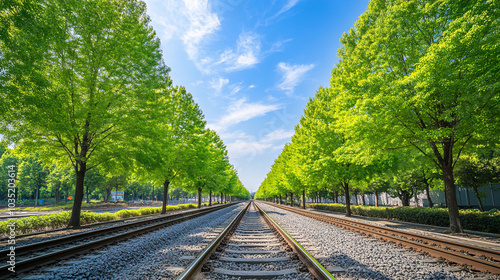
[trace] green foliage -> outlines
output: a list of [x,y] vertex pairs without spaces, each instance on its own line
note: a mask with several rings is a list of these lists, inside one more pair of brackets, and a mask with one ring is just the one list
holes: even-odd
[[[309,101],[292,140],[293,149],[285,148],[258,191],[258,198],[271,197],[281,193],[283,189],[292,188],[292,180],[284,180],[292,173],[311,188],[335,189],[342,184],[349,205],[349,183],[355,183],[355,190],[366,191],[370,181],[380,173],[406,173],[400,165],[404,161],[414,161],[416,151],[426,158],[426,162],[418,160],[422,166],[412,167],[413,172],[423,167],[429,169],[427,162],[432,162],[444,181],[451,231],[462,232],[455,190],[454,169],[462,154],[486,147],[494,147],[498,144],[500,129],[500,83],[498,79],[500,67],[500,1],[472,1],[436,0],[429,1],[371,0],[367,9],[350,30],[343,35],[338,53],[339,61],[333,69],[329,87],[320,89]],[[428,190],[431,180],[428,173],[422,176],[411,173],[393,186],[399,188],[396,194],[407,197],[413,187],[419,185]],[[279,163],[280,156],[286,159],[284,164]],[[394,160],[397,154],[402,160]],[[297,151],[284,155],[289,150]]]
[[[407,207],[383,207],[361,206],[351,206],[352,213],[363,216],[397,220],[401,221],[445,227],[449,227],[449,217],[447,209],[437,208]],[[460,210],[459,215],[464,229],[494,233],[500,233],[500,211],[495,209],[487,212],[480,212],[477,210]],[[309,207],[317,209],[345,213],[345,205],[341,204],[308,204]]]

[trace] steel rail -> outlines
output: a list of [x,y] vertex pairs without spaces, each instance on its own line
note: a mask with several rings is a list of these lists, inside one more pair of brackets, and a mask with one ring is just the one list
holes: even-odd
[[[195,218],[230,206],[234,204],[227,204],[217,208],[202,209],[203,211],[192,213],[153,225],[130,231],[83,244],[74,246],[46,254],[18,261],[16,259],[15,269],[15,273],[9,272],[10,265],[4,265],[0,267],[0,275],[5,276],[13,276],[17,274],[34,268],[38,266],[53,263],[61,259],[65,258],[100,247],[138,235],[180,222]],[[17,255],[17,250],[22,247],[18,247],[16,250],[16,257]]]
[[[99,229],[93,231],[80,233],[68,236],[61,237],[17,247],[15,251],[17,256],[19,256],[30,253],[34,251],[64,244],[77,241],[88,238],[126,229],[138,226],[142,226],[148,224],[164,220],[177,218],[195,213],[201,213],[209,211],[216,209],[221,209],[232,204],[224,204],[221,206],[216,206],[212,208],[204,208],[192,211],[188,211],[180,213],[168,215],[162,215],[158,217],[149,219],[132,222],[117,226],[107,228]],[[0,251],[0,256],[5,256],[11,251],[8,249]]]
[[292,237],[271,218],[263,209],[259,207],[257,203],[254,204],[264,217],[269,224],[282,236],[293,250],[297,254],[299,258],[307,267],[310,273],[320,280],[335,280],[335,278],[308,252]]
[[[85,225],[82,225],[79,229],[91,228],[94,227],[109,224],[117,223],[131,220],[135,220],[144,218],[155,217],[163,214],[156,213],[154,214],[150,214],[120,219],[100,222],[93,223]],[[57,232],[67,230],[67,228],[60,228],[56,229],[39,232],[36,232],[16,235],[16,239],[21,238],[29,237],[37,235],[44,235],[42,234]],[[182,209],[180,210],[174,210],[173,212],[183,213],[188,212],[193,212],[192,209]],[[0,238],[0,242],[9,240],[9,237]],[[19,218],[22,216],[13,216],[8,219]],[[203,206],[206,207],[220,207],[220,205],[215,205],[213,206]],[[36,216],[43,216],[52,214],[54,213],[38,215]],[[193,211],[198,211],[205,208],[199,208]],[[89,210],[81,210],[84,212]],[[169,215],[176,215],[174,214],[166,214]],[[126,210],[125,208],[121,210]]]
[[218,246],[225,238],[230,231],[236,226],[237,226],[240,221],[247,210],[251,202],[243,208],[231,222],[230,224],[226,226],[222,232],[197,256],[177,279],[178,280],[183,280],[192,279],[193,276],[197,274],[213,252]]
[[[468,253],[479,256],[483,256],[495,260],[500,260],[500,252],[484,248],[474,247],[470,245],[443,240],[437,238],[424,236],[399,230],[382,227],[340,218],[318,213],[312,213],[308,211],[285,206],[272,204],[273,206],[305,216],[352,230],[365,234],[377,237],[384,240],[398,243],[406,247],[425,252],[435,257],[440,257],[456,263],[468,266],[476,270],[486,271],[491,273],[500,274],[500,263],[485,260],[459,253],[465,251]],[[440,248],[426,244],[432,244],[443,247]],[[445,249],[451,249],[459,252],[450,251]]]

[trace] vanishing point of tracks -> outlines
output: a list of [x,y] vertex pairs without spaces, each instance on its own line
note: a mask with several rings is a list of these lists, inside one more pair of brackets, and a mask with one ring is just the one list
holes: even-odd
[[254,203],[249,203],[229,224],[187,268],[177,279],[220,279],[221,274],[227,277],[261,279],[292,275],[297,279],[336,279],[295,240],[277,224],[260,208]]
[[424,252],[434,257],[442,258],[449,261],[466,266],[474,270],[484,271],[497,274],[500,274],[500,252],[498,251],[441,239],[389,228],[335,217],[332,216],[276,204],[272,204],[273,206],[305,216],[341,227],[355,231],[387,241],[397,243],[414,250]]
[[[167,226],[191,219],[225,208],[234,203],[211,207],[198,210],[188,211],[176,214],[164,215],[155,218],[133,222],[117,226],[100,229],[68,236],[61,237],[49,240],[16,247],[15,251],[16,257],[16,273],[19,273],[30,270],[36,267],[52,263],[65,258],[120,241],[145,233]],[[13,275],[8,271],[9,265],[2,265],[0,268],[0,275]],[[9,249],[0,251],[1,256],[7,256]]]

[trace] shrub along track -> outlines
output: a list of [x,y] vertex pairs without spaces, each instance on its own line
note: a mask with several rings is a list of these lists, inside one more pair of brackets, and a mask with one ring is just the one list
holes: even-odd
[[375,237],[379,238],[385,241],[394,242],[415,250],[425,252],[432,256],[445,259],[452,262],[464,265],[474,270],[486,271],[491,273],[500,274],[500,252],[498,251],[477,247],[455,242],[432,237],[425,236],[404,231],[349,220],[309,211],[275,204],[267,203],[273,206],[318,220]]
[[[41,265],[45,265],[74,255],[126,239],[183,221],[191,219],[225,208],[235,204],[231,203],[202,209],[170,215],[163,215],[159,217],[125,224],[121,225],[73,235],[17,247],[15,249],[16,262],[15,267],[16,274],[29,270]],[[11,265],[0,266],[0,275],[14,276],[8,269]],[[7,260],[6,257],[10,250],[0,251],[4,265]],[[79,242],[82,244],[74,245],[75,242]],[[106,237],[105,235],[114,234],[114,235]],[[94,240],[96,238],[103,237],[98,240]],[[116,233],[120,231],[126,232]],[[21,256],[25,256],[20,259]]]

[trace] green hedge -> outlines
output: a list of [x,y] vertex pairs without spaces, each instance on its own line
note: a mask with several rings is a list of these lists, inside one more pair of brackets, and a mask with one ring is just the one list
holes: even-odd
[[[385,207],[363,206],[351,205],[351,213],[363,216],[397,220],[401,221],[424,224],[446,227],[449,227],[449,217],[447,209],[437,208],[407,207]],[[494,233],[500,233],[500,211],[495,209],[487,212],[479,212],[479,210],[474,209],[470,210],[460,210],[460,218],[463,229]],[[345,213],[345,205],[341,204],[314,204],[308,204],[309,207],[322,210],[326,210]]]
[[[65,211],[59,213],[21,218],[14,220],[8,220],[0,223],[0,234],[7,235],[10,231],[7,226],[13,221],[16,226],[16,234],[23,234],[40,231],[62,228],[66,226],[69,222],[71,211]],[[81,212],[81,225],[91,224],[94,223],[126,218],[144,215],[159,213],[161,212],[162,207],[147,207],[138,209],[130,210],[126,209],[118,211],[114,213],[101,213],[87,212],[85,211]],[[192,208],[196,208],[198,204],[191,204],[167,205],[167,211],[171,211]],[[202,206],[207,206],[209,203],[202,203]]]

